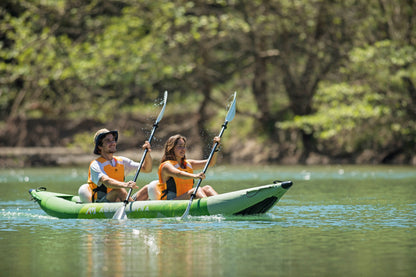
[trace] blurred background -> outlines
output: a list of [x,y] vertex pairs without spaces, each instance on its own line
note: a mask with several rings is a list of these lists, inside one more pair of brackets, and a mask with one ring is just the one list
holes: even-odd
[[277,164],[416,164],[416,0],[386,0],[353,1],[267,0],[168,1],[164,0],[1,0],[0,9],[0,167],[10,167],[83,163],[93,158],[93,134],[101,127],[120,130],[119,151],[133,152],[137,159],[137,150],[147,137],[160,110],[160,101],[165,90],[169,91],[168,106],[155,136],[153,147],[156,158],[167,137],[179,132],[187,136],[194,155],[207,155],[212,144],[212,137],[219,133],[232,92],[237,91],[237,113],[223,138],[222,163]]

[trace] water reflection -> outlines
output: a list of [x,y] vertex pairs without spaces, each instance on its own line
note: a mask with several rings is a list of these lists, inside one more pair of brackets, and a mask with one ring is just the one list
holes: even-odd
[[37,169],[2,171],[0,175],[0,248],[0,269],[3,276],[47,276],[53,274],[68,276],[166,276],[406,276],[411,276],[416,270],[416,202],[416,170],[408,167],[361,167],[343,166],[321,167],[266,167],[261,168],[227,167],[215,168],[207,174],[207,183],[215,186],[220,192],[264,184],[276,179],[294,180],[294,186],[269,213],[259,216],[227,216],[191,217],[185,222],[177,218],[116,221],[108,219],[96,220],[57,219],[49,216],[30,200],[28,189],[43,185],[52,191],[74,193],[86,177],[83,169]]

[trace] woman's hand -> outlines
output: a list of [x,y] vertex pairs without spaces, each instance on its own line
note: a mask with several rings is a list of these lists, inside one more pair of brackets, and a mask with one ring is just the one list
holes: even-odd
[[202,180],[206,178],[205,174],[202,172],[201,172],[197,174],[196,173],[194,179],[202,179]]

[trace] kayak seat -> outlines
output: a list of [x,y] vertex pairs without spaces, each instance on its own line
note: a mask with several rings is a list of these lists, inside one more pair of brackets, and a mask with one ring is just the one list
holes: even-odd
[[148,184],[148,199],[151,200],[159,200],[159,193],[156,187],[157,186],[159,182],[158,180],[154,180]]
[[78,194],[80,198],[81,202],[86,203],[91,203],[92,193],[92,191],[89,185],[88,184],[85,184],[81,185],[78,191]]

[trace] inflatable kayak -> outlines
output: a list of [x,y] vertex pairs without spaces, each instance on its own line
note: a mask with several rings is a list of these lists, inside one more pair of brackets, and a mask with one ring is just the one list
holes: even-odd
[[[230,192],[200,199],[194,199],[191,206],[189,215],[194,216],[204,216],[221,214],[224,215],[248,215],[265,213],[269,210],[276,204],[292,185],[291,181],[280,182],[276,181],[272,184]],[[48,215],[60,218],[112,218],[117,209],[123,205],[123,202],[105,203],[82,203],[78,195],[65,194],[46,191],[45,187],[28,190],[32,197]],[[147,200],[145,201],[136,201],[128,203],[125,210],[128,218],[147,218],[180,217],[184,213],[190,200]]]

